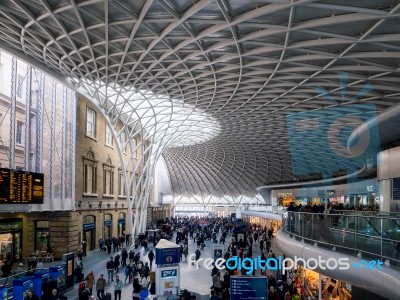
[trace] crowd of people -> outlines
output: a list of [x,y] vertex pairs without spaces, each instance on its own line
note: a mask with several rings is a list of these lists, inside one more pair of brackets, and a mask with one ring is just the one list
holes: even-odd
[[[262,259],[275,258],[273,250],[271,249],[274,229],[271,227],[265,227],[255,224],[245,223],[241,224],[240,228],[229,218],[182,218],[168,220],[176,232],[176,242],[181,248],[181,255],[187,256],[188,242],[191,238],[197,247],[194,252],[196,261],[200,258],[204,247],[212,247],[212,244],[225,244],[232,235],[223,258],[227,261],[230,258],[237,256],[242,259],[247,258],[252,258],[255,252],[254,247],[258,247]],[[276,300],[285,300],[295,294],[295,290],[292,289],[287,277],[277,272],[267,269],[256,275],[256,271],[249,275],[246,274],[246,269],[236,270],[230,268],[226,268],[222,272],[215,265],[211,272],[210,300],[230,300],[230,277],[235,275],[254,276],[266,276],[268,280],[269,299]],[[245,233],[245,240],[236,241],[235,237],[238,230]],[[186,300],[191,299],[189,294],[186,298],[181,295],[181,300]],[[212,242],[205,245],[205,241],[210,241]]]

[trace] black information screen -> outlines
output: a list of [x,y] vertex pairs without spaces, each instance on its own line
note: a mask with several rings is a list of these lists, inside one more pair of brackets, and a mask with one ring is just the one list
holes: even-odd
[[25,171],[8,169],[4,168],[0,168],[0,204],[43,204],[44,188],[44,174],[40,173],[30,172]]
[[268,300],[268,291],[267,293],[268,282],[266,277],[255,277],[235,276],[231,276],[231,291],[230,300]]

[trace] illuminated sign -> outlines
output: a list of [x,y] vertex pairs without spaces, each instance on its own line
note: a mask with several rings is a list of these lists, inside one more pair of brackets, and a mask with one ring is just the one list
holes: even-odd
[[171,278],[177,277],[177,269],[170,269],[168,270],[161,270],[161,277],[162,279]]
[[4,168],[0,168],[0,204],[43,204],[44,188],[44,174],[24,171],[18,170],[13,170]]

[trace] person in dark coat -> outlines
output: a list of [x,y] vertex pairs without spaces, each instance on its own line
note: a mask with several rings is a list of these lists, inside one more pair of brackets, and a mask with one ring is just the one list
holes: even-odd
[[30,290],[28,291],[27,292],[27,296],[26,294],[25,300],[39,300],[38,296],[37,296]]
[[42,291],[42,295],[41,299],[44,300],[50,300],[50,299],[52,295],[53,286],[48,278],[45,278],[42,285],[41,289]]

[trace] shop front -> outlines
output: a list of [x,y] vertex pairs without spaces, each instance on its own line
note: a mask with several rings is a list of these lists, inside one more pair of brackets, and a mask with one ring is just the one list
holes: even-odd
[[297,290],[298,295],[304,299],[317,300],[315,299],[328,300],[352,300],[352,292],[351,285],[345,282],[328,277],[318,273],[312,270],[307,269],[299,265],[297,271],[291,276],[293,279],[293,283]]
[[47,252],[49,246],[50,238],[49,221],[42,220],[44,221],[36,221],[35,232],[36,237],[35,240],[35,250],[37,250],[40,252]]
[[118,237],[125,237],[125,231],[126,233],[125,224],[125,213],[120,213],[117,221],[118,227]]
[[0,265],[6,260],[12,261],[12,262],[21,260],[22,239],[22,235],[23,223],[22,219],[5,219],[0,221]]
[[95,217],[93,216],[85,216],[83,222],[83,236],[82,240],[86,240],[86,244],[87,250],[91,250],[95,249],[96,233],[96,228]]
[[290,205],[290,203],[294,202],[295,198],[293,194],[294,193],[288,192],[284,193],[278,193],[278,205],[281,206],[286,206],[286,207]]
[[104,238],[107,239],[111,239],[112,237],[112,215],[110,214],[105,214],[104,219]]

